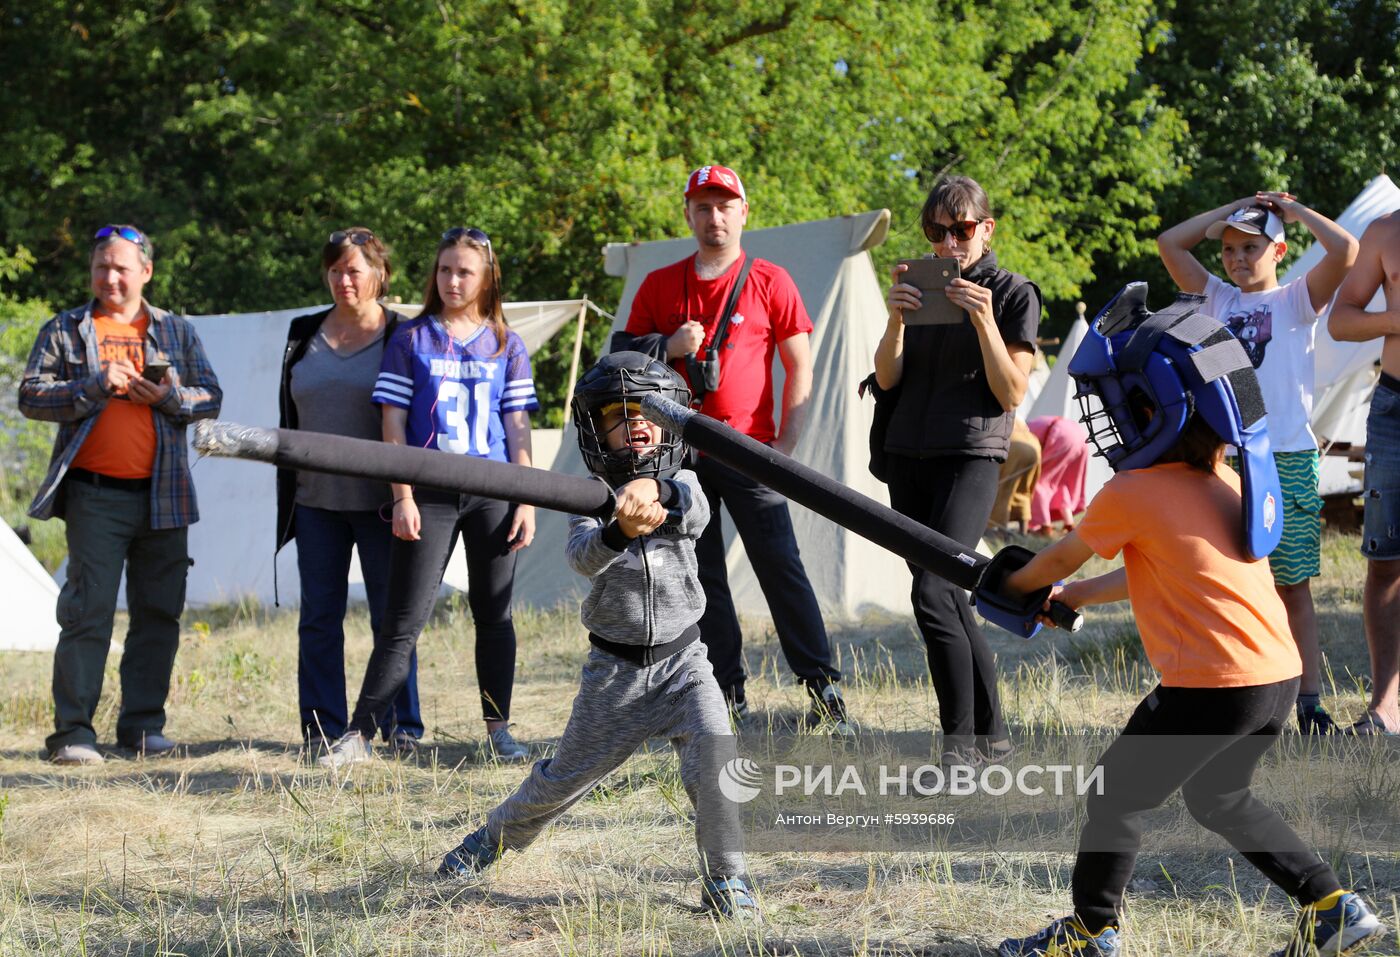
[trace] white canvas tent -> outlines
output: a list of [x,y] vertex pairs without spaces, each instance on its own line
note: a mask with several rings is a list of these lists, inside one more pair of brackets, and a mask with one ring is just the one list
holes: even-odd
[[8,525],[0,525],[0,589],[5,595],[4,625],[0,629],[0,650],[51,651],[57,644],[59,629],[55,615],[56,600],[59,592],[58,585]]
[[[192,462],[201,520],[190,528],[189,547],[193,563],[187,584],[187,602],[194,605],[251,599],[270,605],[274,597],[273,545],[276,506],[275,470],[265,464],[228,459],[204,458]],[[224,391],[220,419],[273,428],[278,420],[277,400],[282,352],[290,319],[316,310],[312,307],[265,313],[191,317]],[[521,336],[531,354],[571,320],[581,329],[587,311],[597,308],[586,299],[505,304],[508,324]],[[283,605],[296,605],[299,592],[295,541],[276,555],[277,588]],[[532,435],[536,461],[548,466],[559,443],[559,430],[536,429]],[[459,545],[445,580],[450,587],[465,587],[465,561]],[[351,568],[352,596],[364,597],[357,559]],[[397,312],[414,316],[417,306],[393,306]]]
[[[1024,416],[1027,420],[1041,416],[1051,415],[1063,417],[1078,422],[1081,414],[1075,398],[1075,386],[1068,373],[1069,363],[1088,331],[1089,325],[1082,312],[1076,318],[1064,339],[1055,363],[1028,414]],[[1090,454],[1085,483],[1086,499],[1091,499],[1113,474],[1109,464],[1100,456]]]
[[[874,352],[885,323],[883,292],[868,251],[885,239],[890,219],[887,209],[839,218],[747,231],[743,243],[748,253],[774,262],[790,271],[813,321],[814,389],[805,428],[794,454],[799,461],[883,503],[888,503],[887,489],[868,472],[868,436],[874,402],[857,397],[857,383],[871,372]],[[801,553],[824,614],[848,618],[869,604],[907,612],[910,577],[904,563],[892,554],[796,504],[791,508]],[[560,514],[541,512],[536,542],[522,553],[516,576],[516,602],[545,607],[572,600],[585,588],[585,581],[570,571],[562,558],[568,520]],[[681,259],[695,251],[694,239],[688,238],[631,244],[610,244],[604,251],[607,273],[626,278],[616,328],[621,328],[641,280],[654,269]],[[729,577],[736,606],[744,613],[767,614],[767,605],[726,515]],[[554,470],[586,475],[574,438],[567,435]],[[775,395],[781,395],[782,369],[775,357]]]

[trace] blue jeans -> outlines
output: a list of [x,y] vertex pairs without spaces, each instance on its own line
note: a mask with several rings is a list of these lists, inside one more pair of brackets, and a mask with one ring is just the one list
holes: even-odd
[[1383,373],[1374,391],[1368,416],[1365,452],[1364,496],[1364,515],[1361,551],[1369,560],[1400,560],[1400,389],[1395,379]]
[[[344,620],[348,597],[348,577],[352,547],[358,548],[373,633],[379,634],[388,592],[389,560],[392,537],[390,527],[375,511],[332,511],[297,504],[295,511],[295,529],[300,580],[299,665],[299,700],[303,736],[306,741],[333,740],[348,730],[348,718],[344,656]],[[424,731],[416,685],[416,652],[410,662],[408,679],[378,724],[386,740],[396,729],[420,738]]]

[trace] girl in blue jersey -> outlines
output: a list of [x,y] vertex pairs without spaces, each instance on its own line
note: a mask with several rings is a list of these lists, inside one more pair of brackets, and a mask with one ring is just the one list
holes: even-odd
[[[525,343],[507,327],[502,307],[500,271],[487,234],[477,229],[459,227],[445,232],[437,250],[420,318],[400,325],[387,347],[372,398],[382,408],[384,441],[531,466],[530,411],[539,408]],[[393,535],[388,602],[349,729],[319,763],[331,768],[369,759],[375,726],[404,683],[417,640],[431,612],[448,561],[460,533],[465,539],[469,577],[468,598],[476,628],[475,654],[481,700],[491,748],[501,760],[524,761],[529,753],[511,736],[508,723],[517,644],[510,612],[516,552],[530,544],[536,527],[533,508],[478,496],[448,493],[393,484]]]

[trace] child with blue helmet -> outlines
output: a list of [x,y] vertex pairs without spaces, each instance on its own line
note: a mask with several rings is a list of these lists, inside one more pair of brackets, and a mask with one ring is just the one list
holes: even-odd
[[[1074,608],[1130,599],[1147,656],[1162,678],[1099,761],[1103,790],[1089,796],[1072,879],[1073,914],[1028,937],[1004,940],[999,957],[1108,957],[1120,953],[1119,913],[1141,842],[1144,815],[1179,789],[1193,818],[1225,839],[1302,906],[1297,928],[1281,957],[1342,953],[1379,936],[1383,926],[1359,896],[1343,889],[1331,867],[1272,809],[1250,793],[1251,778],[1293,710],[1302,664],[1265,558],[1281,537],[1280,492],[1257,380],[1245,349],[1220,323],[1200,312],[1201,297],[1185,297],[1154,315],[1145,310],[1146,285],[1136,282],[1106,306],[1070,364],[1090,438],[1117,472],[1089,505],[1078,527],[1006,578],[1003,590],[1019,595],[1052,586],[1093,557],[1124,557],[1123,569],[1052,589],[1054,597]],[[1240,449],[1242,475],[1223,464],[1226,441]]]

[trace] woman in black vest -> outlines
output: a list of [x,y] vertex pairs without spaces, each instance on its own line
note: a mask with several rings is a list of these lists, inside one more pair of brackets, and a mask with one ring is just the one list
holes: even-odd
[[[886,477],[894,509],[972,548],[986,528],[998,488],[999,464],[1007,455],[1014,411],[1026,394],[1041,312],[1040,290],[1029,279],[1000,268],[991,247],[995,223],[985,190],[969,177],[947,177],[933,187],[921,212],[922,227],[937,257],[957,258],[961,276],[940,293],[965,312],[962,323],[905,327],[902,312],[920,307],[921,290],[899,279],[906,266],[895,266],[887,327],[875,354],[876,379],[881,390],[898,390],[885,439]],[[913,610],[925,644],[945,738],[945,762],[974,763],[1004,756],[1011,748],[998,697],[995,661],[963,591],[952,583],[911,565]]]
[[[391,498],[387,483],[284,469],[278,469],[277,550],[296,537],[300,593],[299,648],[299,701],[304,745],[312,748],[333,742],[345,732],[348,723],[344,660],[344,627],[352,546],[358,551],[373,631],[377,632],[387,597],[391,528],[386,508]],[[356,227],[331,233],[321,252],[321,266],[334,303],[330,309],[293,318],[284,352],[279,400],[280,426],[381,441],[380,411],[370,400],[385,344],[403,317],[380,305],[392,271],[386,247],[368,228]],[[413,752],[423,732],[416,683],[416,657],[405,685],[381,730],[396,751]]]

